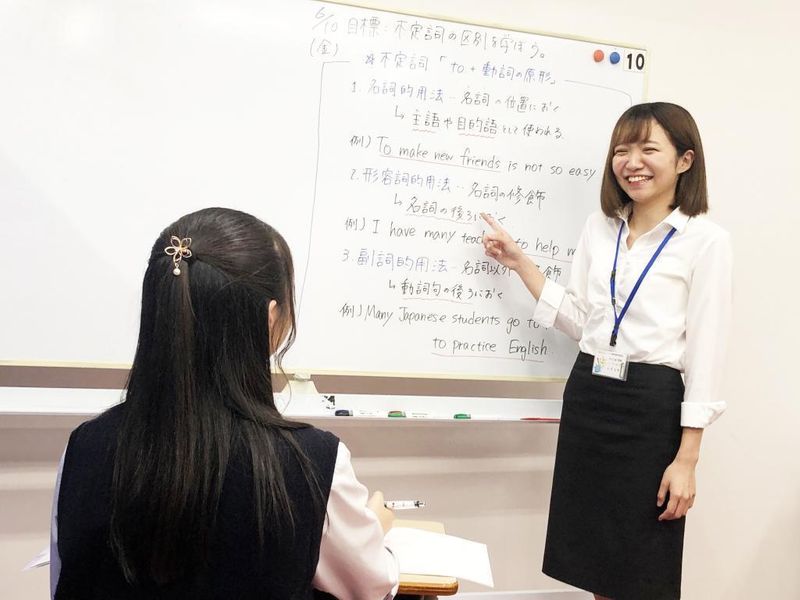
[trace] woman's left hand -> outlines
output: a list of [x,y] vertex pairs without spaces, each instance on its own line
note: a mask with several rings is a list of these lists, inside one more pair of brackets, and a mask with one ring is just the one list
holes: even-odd
[[658,517],[658,521],[672,520],[684,517],[694,503],[696,493],[695,472],[695,463],[691,461],[683,461],[677,458],[665,470],[657,495],[657,507],[663,506],[668,493],[669,500],[665,509]]

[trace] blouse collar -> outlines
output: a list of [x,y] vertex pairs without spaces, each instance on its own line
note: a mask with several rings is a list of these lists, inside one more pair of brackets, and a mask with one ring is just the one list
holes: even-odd
[[[688,222],[691,217],[682,212],[678,206],[666,217],[658,225],[666,224],[676,229],[679,234],[684,230]],[[618,213],[619,218],[623,220],[627,224],[629,224],[629,219],[632,208],[632,202],[629,202],[620,209]]]

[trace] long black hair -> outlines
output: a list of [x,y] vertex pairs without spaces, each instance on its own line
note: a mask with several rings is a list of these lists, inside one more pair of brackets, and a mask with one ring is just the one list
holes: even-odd
[[[224,208],[209,208],[185,215],[164,230],[153,245],[143,283],[141,320],[138,344],[129,379],[114,464],[110,541],[127,581],[167,583],[204,564],[229,460],[234,452],[243,451],[252,463],[254,502],[262,545],[265,524],[291,533],[294,523],[293,503],[287,493],[279,450],[288,444],[298,457],[318,511],[325,511],[311,464],[293,438],[292,431],[307,425],[286,420],[275,407],[269,357],[279,334],[269,331],[268,306],[275,299],[283,332],[288,331],[287,339],[276,356],[277,365],[294,338],[294,277],[290,250],[281,235],[270,226],[248,214]],[[191,257],[182,258],[176,275],[172,257],[165,252],[173,236],[191,239]]]

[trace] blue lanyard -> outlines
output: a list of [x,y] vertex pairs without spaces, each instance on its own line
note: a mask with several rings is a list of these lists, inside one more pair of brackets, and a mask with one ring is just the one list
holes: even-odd
[[616,346],[616,343],[620,325],[633,299],[646,275],[665,246],[677,230],[674,227],[668,232],[644,269],[626,301],[620,313],[617,315],[617,309],[615,293],[616,287],[616,273],[620,244],[624,223],[620,224],[613,267],[610,278],[611,303],[614,311],[615,320],[610,340],[610,346]]

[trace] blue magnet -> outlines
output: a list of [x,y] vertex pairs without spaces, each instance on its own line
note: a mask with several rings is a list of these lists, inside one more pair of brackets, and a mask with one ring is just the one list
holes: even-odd
[[620,54],[618,52],[614,51],[609,55],[609,59],[612,64],[616,64],[620,62],[621,58]]

